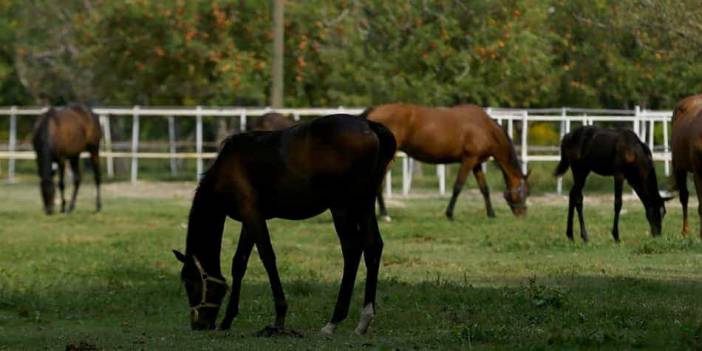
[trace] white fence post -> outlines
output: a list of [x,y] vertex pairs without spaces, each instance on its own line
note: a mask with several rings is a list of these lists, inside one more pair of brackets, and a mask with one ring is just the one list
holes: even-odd
[[131,168],[131,182],[136,184],[138,177],[138,158],[139,134],[139,105],[133,107],[132,143],[131,148],[132,153]]
[[524,110],[522,113],[522,121],[521,146],[522,166],[522,170],[523,174],[527,174],[528,164],[527,142],[528,134],[528,123],[527,119],[528,115],[528,111]]
[[654,152],[655,143],[654,142],[655,121],[655,119],[649,117],[645,110],[644,111],[644,117],[649,120],[649,128],[648,132],[649,136],[648,135],[649,148],[652,153]]
[[247,119],[247,114],[245,109],[241,114],[240,117],[240,132],[244,132],[246,131]]
[[446,165],[444,164],[439,164],[441,165],[437,165],[437,175],[439,179],[439,189],[440,195],[444,195],[446,192],[446,184],[445,180],[446,170]]
[[8,162],[8,182],[14,182],[15,170],[15,158],[14,154],[16,150],[17,119],[16,114],[16,106],[11,106],[10,118],[9,133],[9,139],[8,150],[10,154]]
[[664,119],[663,121],[662,119],[663,129],[663,135],[664,153],[665,157],[664,159],[665,171],[665,175],[668,176],[670,175],[670,169],[671,157],[669,148],[668,131],[668,122]]
[[104,149],[107,153],[106,158],[106,164],[107,174],[108,178],[114,178],[114,162],[112,154],[111,126],[110,123],[109,115],[104,115],[100,115],[100,121],[102,125],[103,129],[104,141]]
[[392,179],[391,170],[388,169],[387,174],[386,172],[385,187],[385,193],[386,197],[388,197],[392,196]]
[[[562,141],[566,133],[566,128],[567,130],[566,124],[567,112],[565,107],[561,107],[561,115],[562,121],[561,119],[559,131],[560,139],[558,140]],[[559,176],[557,180],[557,192],[559,195],[562,194],[563,182],[563,177]],[[560,144],[559,146],[559,154],[560,152]]]
[[170,166],[171,171],[171,175],[174,176],[177,174],[177,161],[175,157],[177,149],[176,146],[176,140],[175,119],[173,116],[167,116],[168,121],[169,137]]
[[409,177],[408,173],[412,173],[410,172],[412,171],[408,172],[409,164],[409,157],[408,155],[403,157],[402,162],[402,192],[403,196],[407,195],[409,191]]
[[196,179],[199,180],[201,175],[203,171],[203,162],[201,154],[203,147],[203,136],[201,106],[196,106],[196,149],[197,157],[196,164],[197,162],[196,169]]

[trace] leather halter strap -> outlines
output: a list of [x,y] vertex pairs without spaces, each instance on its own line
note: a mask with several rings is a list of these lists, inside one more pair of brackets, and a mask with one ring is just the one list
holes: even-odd
[[513,203],[509,197],[506,197],[508,204],[511,208],[526,208],[526,183],[523,177],[522,179],[521,177],[519,187],[515,189],[509,189],[504,192],[507,193],[513,194],[517,193],[520,197],[520,198],[524,199],[524,203]]
[[207,302],[207,282],[210,282],[222,285],[228,290],[229,289],[228,285],[224,279],[222,279],[210,276],[206,273],[197,257],[193,256],[194,263],[199,272],[202,283],[202,290],[201,299],[200,303],[191,307],[195,320],[199,319],[199,309],[205,307],[216,308],[220,307],[221,303],[217,303]]

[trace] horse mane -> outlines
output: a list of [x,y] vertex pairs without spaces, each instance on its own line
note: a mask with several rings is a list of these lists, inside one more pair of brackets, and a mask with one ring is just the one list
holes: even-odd
[[519,160],[513,143],[511,138],[508,134],[506,130],[493,119],[489,118],[492,122],[494,126],[502,132],[503,136],[507,139],[509,146],[508,150],[509,152],[509,161],[511,166],[517,169],[521,172],[521,164]]
[[365,119],[367,119],[370,114],[375,108],[376,107],[368,107],[358,116]]

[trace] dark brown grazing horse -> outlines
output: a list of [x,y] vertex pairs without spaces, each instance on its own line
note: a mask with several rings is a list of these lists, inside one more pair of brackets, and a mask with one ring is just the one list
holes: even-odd
[[[61,212],[70,212],[74,209],[82,175],[80,167],[80,154],[84,151],[89,151],[97,191],[96,204],[96,211],[100,211],[101,207],[100,185],[101,179],[99,160],[99,147],[101,136],[99,121],[89,108],[78,105],[71,105],[61,109],[50,108],[47,112],[40,116],[35,126],[33,134],[33,146],[35,150],[44,209],[47,214],[52,214],[54,210],[54,201],[53,164],[56,163],[58,167],[58,185],[61,197]],[[67,209],[64,194],[64,173],[66,160],[68,160],[73,173],[74,187],[70,204]]]
[[281,131],[236,134],[225,140],[217,158],[199,183],[190,211],[185,254],[175,251],[176,258],[184,264],[181,273],[191,308],[191,328],[196,329],[213,329],[227,286],[220,269],[221,244],[225,217],[230,217],[242,223],[241,233],[232,263],[232,285],[230,299],[219,329],[228,330],[238,312],[241,285],[252,249],[255,244],[269,278],[274,298],[276,317],[274,325],[261,331],[262,335],[270,335],[283,332],[287,305],[278,273],[275,256],[266,223],[266,219],[277,218],[297,220],[312,217],[330,208],[344,259],[343,274],[339,294],[331,320],[321,331],[325,334],[332,334],[339,323],[346,318],[361,255],[365,258],[367,273],[364,308],[356,332],[365,333],[374,315],[377,278],[383,244],[379,231],[374,209],[375,194],[381,183],[387,166],[397,149],[391,132],[381,125],[356,116],[333,115],[315,119]]
[[618,226],[619,216],[622,205],[622,187],[625,179],[635,191],[645,207],[647,219],[649,223],[651,234],[656,237],[661,234],[662,221],[666,212],[664,202],[671,198],[661,198],[651,152],[646,144],[642,143],[633,131],[622,129],[608,129],[591,126],[585,126],[577,129],[565,135],[561,143],[561,159],[554,173],[557,176],[563,175],[570,166],[574,179],[574,183],[569,194],[569,203],[566,236],[573,241],[573,208],[577,209],[579,220],[581,236],[584,241],[588,241],[588,236],[584,222],[582,206],[583,198],[582,191],[588,174],[592,171],[600,175],[614,177],[615,203],[615,211],[612,235],[615,241],[619,242],[619,231]]
[[259,117],[255,117],[249,120],[251,122],[247,124],[247,131],[272,131],[284,129],[289,127],[295,124],[294,119],[290,116],[275,112],[269,112]]
[[[680,101],[675,108],[672,120],[672,158],[675,186],[678,189],[683,212],[683,222],[682,235],[688,235],[689,229],[687,208],[689,193],[687,187],[687,172],[692,172],[700,206],[698,208],[698,215],[702,220],[702,94],[688,97]],[[700,238],[702,236],[702,224],[699,231]]]
[[[504,197],[515,215],[523,215],[527,213],[526,199],[528,192],[527,175],[523,174],[512,142],[503,129],[487,115],[480,106],[472,105],[463,105],[450,108],[430,108],[421,106],[401,104],[389,104],[375,107],[364,112],[369,120],[381,123],[393,132],[398,148],[414,159],[431,164],[461,163],[454,187],[452,196],[446,211],[446,216],[453,220],[453,212],[456,200],[466,180],[469,171],[473,171],[484,199],[488,217],[496,217],[491,204],[489,190],[481,164],[492,155],[502,171],[507,189],[504,193]],[[381,216],[388,217],[381,191],[378,197]]]

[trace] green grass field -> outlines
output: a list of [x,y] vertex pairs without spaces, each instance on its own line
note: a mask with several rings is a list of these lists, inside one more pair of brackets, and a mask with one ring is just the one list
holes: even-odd
[[[240,315],[230,332],[190,332],[187,301],[178,277],[180,266],[171,253],[171,248],[183,249],[187,213],[194,183],[143,183],[134,187],[122,182],[105,186],[103,213],[93,214],[94,189],[88,180],[83,184],[76,213],[49,217],[42,215],[37,183],[31,178],[18,184],[0,184],[0,350],[65,349],[69,345],[95,346],[99,349],[269,350],[366,349],[370,350],[419,349],[702,349],[702,244],[699,238],[683,238],[679,235],[681,212],[678,202],[670,202],[662,238],[651,239],[640,203],[633,199],[625,201],[621,222],[622,244],[615,244],[609,235],[613,213],[611,194],[586,195],[585,214],[592,243],[570,242],[564,237],[567,198],[558,195],[531,197],[528,219],[513,218],[499,193],[492,194],[498,217],[492,220],[485,217],[481,197],[473,190],[464,193],[457,204],[455,222],[449,222],[442,216],[448,199],[428,196],[392,199],[390,206],[393,222],[381,224],[385,247],[380,277],[377,315],[368,337],[352,335],[361,307],[364,270],[359,273],[349,318],[330,340],[317,334],[331,314],[340,279],[342,258],[329,213],[301,222],[274,220],[269,223],[289,304],[288,326],[304,334],[303,338],[259,338],[251,335],[273,321],[273,305],[267,278],[257,255],[252,256],[242,292]],[[240,224],[228,220],[223,248],[223,268],[228,272]],[[691,203],[692,225],[697,231],[696,203]]]

